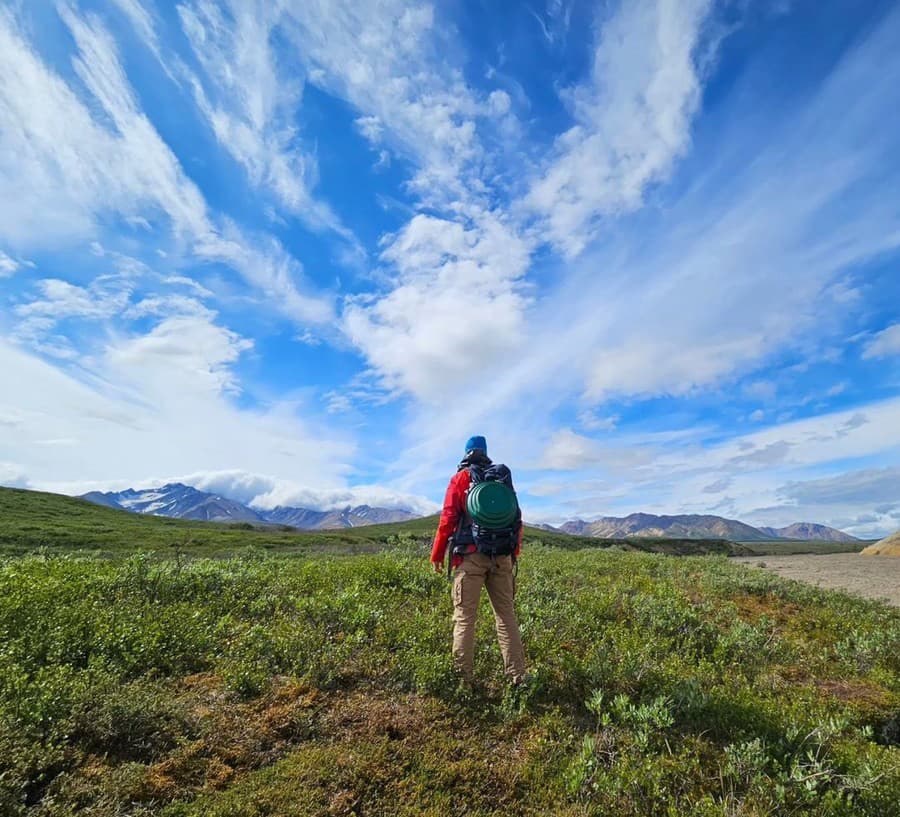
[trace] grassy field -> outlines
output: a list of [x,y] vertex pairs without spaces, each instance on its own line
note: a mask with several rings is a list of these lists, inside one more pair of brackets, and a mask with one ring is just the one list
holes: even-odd
[[21,815],[234,815],[507,815],[878,815],[900,815],[900,610],[803,585],[714,556],[674,558],[531,532],[519,575],[518,610],[533,677],[524,693],[505,687],[488,607],[481,610],[476,671],[483,684],[474,693],[458,689],[448,660],[450,604],[447,582],[427,569],[427,543],[434,521],[328,534],[243,530],[132,516],[48,495],[0,490],[0,677],[0,815]]

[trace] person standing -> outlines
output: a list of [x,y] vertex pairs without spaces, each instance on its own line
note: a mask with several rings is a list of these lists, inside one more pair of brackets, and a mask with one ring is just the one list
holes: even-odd
[[[521,550],[522,524],[509,470],[505,465],[494,465],[487,455],[487,445],[484,436],[473,436],[466,442],[464,455],[448,485],[439,524],[432,547],[431,560],[434,570],[442,574],[449,547],[449,568],[452,572],[453,626],[453,666],[466,684],[473,684],[474,647],[476,618],[482,587],[486,588],[494,614],[497,635],[508,680],[517,687],[525,681],[525,656],[514,608],[516,562]],[[499,527],[485,524],[481,513],[486,505],[488,514],[511,516],[511,521],[502,520]],[[472,491],[473,487],[494,482],[493,489]],[[481,494],[481,505],[469,495]],[[497,483],[508,486],[508,493],[496,487]],[[512,508],[506,497],[512,494]]]

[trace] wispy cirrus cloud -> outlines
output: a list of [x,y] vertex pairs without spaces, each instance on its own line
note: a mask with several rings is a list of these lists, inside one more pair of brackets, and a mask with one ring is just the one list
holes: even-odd
[[863,352],[863,359],[874,359],[900,355],[900,322],[890,326],[876,334],[866,345]]
[[284,18],[285,6],[280,3],[199,0],[179,5],[178,11],[182,26],[201,69],[199,73],[191,71],[181,62],[180,69],[192,87],[199,107],[220,143],[243,167],[251,183],[274,194],[282,211],[300,218],[315,230],[331,231],[352,244],[358,253],[364,253],[356,239],[328,204],[313,193],[319,175],[313,147],[304,148],[296,121],[305,79],[294,62],[292,72],[279,69],[272,43]]
[[699,107],[702,93],[698,52],[706,19],[715,6],[712,0],[638,0],[621,4],[600,27],[589,81],[568,90],[565,95],[576,124],[557,138],[554,157],[534,183],[527,203],[546,220],[548,237],[570,258],[581,252],[590,240],[598,218],[636,209],[642,202],[645,187],[666,178],[674,163],[688,149],[692,119]]
[[179,227],[203,227],[204,207],[200,193],[189,184],[146,122],[135,110],[133,99],[124,87],[121,70],[111,53],[112,42],[106,33],[79,20],[69,8],[62,8],[82,51],[75,68],[90,90],[98,93],[97,101],[116,124],[115,132],[97,123],[72,89],[58,75],[49,71],[25,40],[9,9],[0,13],[0,120],[10,124],[0,132],[0,178],[4,193],[0,213],[0,235],[15,246],[29,246],[94,234],[100,213],[114,211],[125,217],[141,215],[147,207],[166,212]]
[[[15,246],[42,246],[59,241],[70,244],[101,234],[103,221],[111,215],[147,225],[147,217],[162,218],[184,250],[203,259],[226,264],[270,298],[271,307],[304,324],[331,320],[330,296],[302,293],[296,283],[304,280],[302,264],[290,257],[274,239],[253,240],[239,227],[212,214],[198,186],[186,176],[178,160],[140,108],[119,61],[115,41],[96,16],[81,17],[68,5],[59,8],[79,50],[72,63],[91,98],[85,102],[56,74],[49,70],[24,38],[10,12],[0,12],[0,68],[0,120],[15,124],[0,133],[0,183],[4,192],[0,213],[0,235]],[[107,120],[95,118],[90,105],[99,106]]]
[[12,275],[20,268],[21,264],[1,250],[0,251],[0,278],[8,277]]

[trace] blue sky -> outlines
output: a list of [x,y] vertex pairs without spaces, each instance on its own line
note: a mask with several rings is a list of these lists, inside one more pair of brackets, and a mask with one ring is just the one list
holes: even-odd
[[872,537],[900,528],[900,33],[899,4],[842,0],[649,0],[523,3],[301,0],[70,0],[58,3],[2,0],[0,9],[0,483],[75,493],[179,479],[256,504],[331,507],[360,502],[434,510],[468,436],[486,434],[491,454],[512,466],[528,519],[548,522],[630,513],[715,513],[770,526],[813,520]]

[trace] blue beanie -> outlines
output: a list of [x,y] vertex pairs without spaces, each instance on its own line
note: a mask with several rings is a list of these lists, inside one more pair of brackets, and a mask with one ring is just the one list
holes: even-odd
[[482,450],[486,455],[487,449],[486,441],[484,436],[472,436],[467,441],[465,447],[465,452],[467,453],[472,450],[477,449]]

